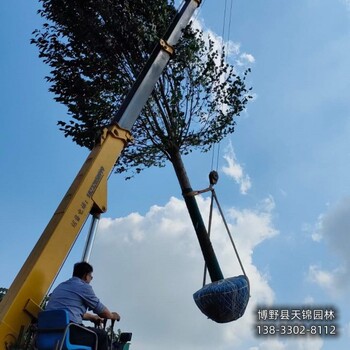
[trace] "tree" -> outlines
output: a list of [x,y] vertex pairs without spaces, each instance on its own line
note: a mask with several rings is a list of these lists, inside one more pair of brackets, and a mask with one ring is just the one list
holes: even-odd
[[0,287],[0,303],[1,301],[2,300],[4,296],[7,292],[8,289],[6,288]]
[[[101,128],[109,124],[156,42],[162,35],[175,12],[173,1],[157,0],[152,1],[102,0],[40,0],[44,8],[38,12],[47,21],[41,30],[35,30],[32,42],[39,48],[39,54],[52,69],[47,79],[57,101],[66,105],[71,118],[68,122],[62,121],[57,122],[65,136],[71,137],[79,145],[92,148]],[[172,162],[195,228],[200,225],[202,233],[198,236],[203,251],[200,235],[208,243],[204,226],[195,199],[191,196],[192,188],[181,157],[197,149],[206,152],[215,144],[234,131],[235,119],[243,110],[251,97],[245,83],[247,71],[241,76],[237,75],[233,66],[227,63],[224,50],[216,51],[213,40],[206,41],[201,31],[188,25],[176,50],[176,54],[165,69],[152,94],[142,111],[132,130],[135,141],[125,149],[116,166],[116,172],[121,173],[135,174],[151,166],[164,166],[166,161]],[[220,275],[214,272],[211,276],[215,281]]]
[[65,105],[71,118],[68,122],[59,120],[58,124],[66,137],[71,137],[77,144],[91,149],[103,126],[109,125],[111,117],[116,114],[124,98],[153,48],[156,41],[165,31],[169,22],[173,18],[175,11],[171,1],[159,0],[150,2],[143,0],[134,1],[122,0],[40,0],[42,7],[37,13],[46,21],[42,28],[34,31],[32,41],[39,49],[39,55],[52,69],[50,73],[46,78],[50,85],[49,91],[54,93],[56,101]]

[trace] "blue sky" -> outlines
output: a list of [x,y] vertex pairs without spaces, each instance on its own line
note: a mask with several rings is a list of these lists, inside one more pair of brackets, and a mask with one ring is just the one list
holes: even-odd
[[[91,259],[95,269],[94,287],[103,302],[122,314],[120,328],[134,332],[133,349],[216,349],[261,350],[267,349],[346,350],[350,340],[350,306],[346,297],[350,291],[350,238],[350,181],[349,101],[350,81],[349,57],[350,51],[350,3],[344,0],[250,0],[233,0],[230,33],[225,33],[225,40],[231,40],[235,49],[230,59],[240,69],[248,65],[253,69],[248,79],[254,90],[255,99],[238,119],[235,133],[221,144],[219,167],[220,179],[216,189],[252,285],[252,296],[246,314],[238,321],[224,325],[218,325],[204,318],[192,301],[192,293],[201,287],[203,263],[172,167],[150,170],[131,181],[125,182],[121,176],[113,175],[109,182],[108,211],[101,222]],[[35,14],[39,3],[31,0],[2,3],[0,13],[2,53],[0,57],[1,135],[0,141],[1,185],[0,221],[2,226],[0,252],[0,286],[8,287],[28,255],[88,154],[61,134],[56,125],[57,120],[65,117],[66,109],[54,102],[44,78],[49,69],[37,57],[37,49],[29,44],[31,32],[40,25],[40,18]],[[320,307],[331,306],[336,308],[340,336],[336,338],[274,337],[256,337],[254,330],[256,304],[302,308],[306,304]],[[239,273],[238,265],[224,232],[220,218],[216,217],[213,240],[225,277]],[[220,36],[223,32],[224,2],[206,0],[196,18],[204,28]],[[196,154],[185,160],[193,187],[200,189],[207,186],[207,175],[211,169],[211,154]],[[72,264],[81,258],[85,229],[58,278],[58,282],[70,277]],[[209,199],[205,196],[198,199],[206,219],[208,213]],[[227,0],[227,12],[232,3]]]

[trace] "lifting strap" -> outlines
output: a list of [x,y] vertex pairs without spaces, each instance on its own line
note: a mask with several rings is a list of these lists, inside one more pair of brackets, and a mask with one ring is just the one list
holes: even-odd
[[194,196],[198,194],[210,191],[212,195],[211,200],[208,228],[208,235],[210,234],[212,223],[214,200],[221,215],[231,242],[244,275],[218,280],[208,284],[205,282],[207,269],[205,265],[204,272],[203,287],[193,294],[194,301],[203,314],[214,321],[220,323],[227,323],[238,319],[243,315],[247,306],[250,296],[250,284],[231,234],[219,202],[213,187],[218,182],[218,175],[216,171],[212,171],[209,175],[210,185],[208,188],[200,191],[193,191],[190,195]]
[[[218,198],[214,189],[214,185],[218,182],[219,178],[218,171],[212,170],[209,174],[209,180],[210,186],[204,189],[205,190],[194,191],[188,194],[189,195],[196,196],[203,193],[211,191],[211,196],[209,216],[208,227],[208,236],[210,237],[213,214],[214,202],[215,201],[225,226],[226,230],[231,242],[233,248],[236,254],[237,259],[244,275],[248,279],[247,275],[245,271],[235,243],[233,239],[225,217],[224,213],[221,208]],[[207,267],[205,263],[204,267],[203,286],[205,285],[206,281]]]
[[[214,202],[214,200],[221,216],[230,240],[241,268],[243,274],[247,277],[246,273],[234,241],[226,220],[222,209],[218,199],[214,188],[213,187],[217,182],[219,177],[217,171],[211,171],[209,175],[210,186],[206,189],[201,191],[196,191],[196,194],[203,193],[211,190],[211,199],[209,216],[208,225],[208,234],[210,237],[211,231],[212,221]],[[207,268],[205,263],[204,269],[203,286],[207,283],[206,282]]]

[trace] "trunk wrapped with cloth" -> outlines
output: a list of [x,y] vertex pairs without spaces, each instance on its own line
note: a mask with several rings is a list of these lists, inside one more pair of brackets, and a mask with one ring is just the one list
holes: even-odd
[[194,293],[193,297],[196,304],[203,314],[204,314],[210,319],[218,323],[227,323],[236,320],[241,317],[244,313],[248,303],[250,295],[249,279],[244,275],[239,276],[233,277],[216,281],[206,285],[195,293]]

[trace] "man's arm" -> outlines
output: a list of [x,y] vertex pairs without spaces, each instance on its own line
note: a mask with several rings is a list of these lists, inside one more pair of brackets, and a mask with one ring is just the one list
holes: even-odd
[[84,286],[85,288],[84,299],[87,306],[96,314],[100,317],[106,319],[116,320],[119,321],[120,319],[120,315],[116,312],[112,312],[103,304],[100,301],[95,294],[90,284],[86,283]]
[[96,314],[100,317],[106,319],[116,320],[119,321],[120,319],[120,315],[116,312],[112,312],[103,304],[100,301],[95,294],[90,284],[88,283],[84,284],[85,288],[84,299],[87,306]]
[[83,320],[90,321],[94,323],[95,325],[99,326],[103,320],[104,319],[99,316],[95,314],[89,313],[88,312],[83,315]]

